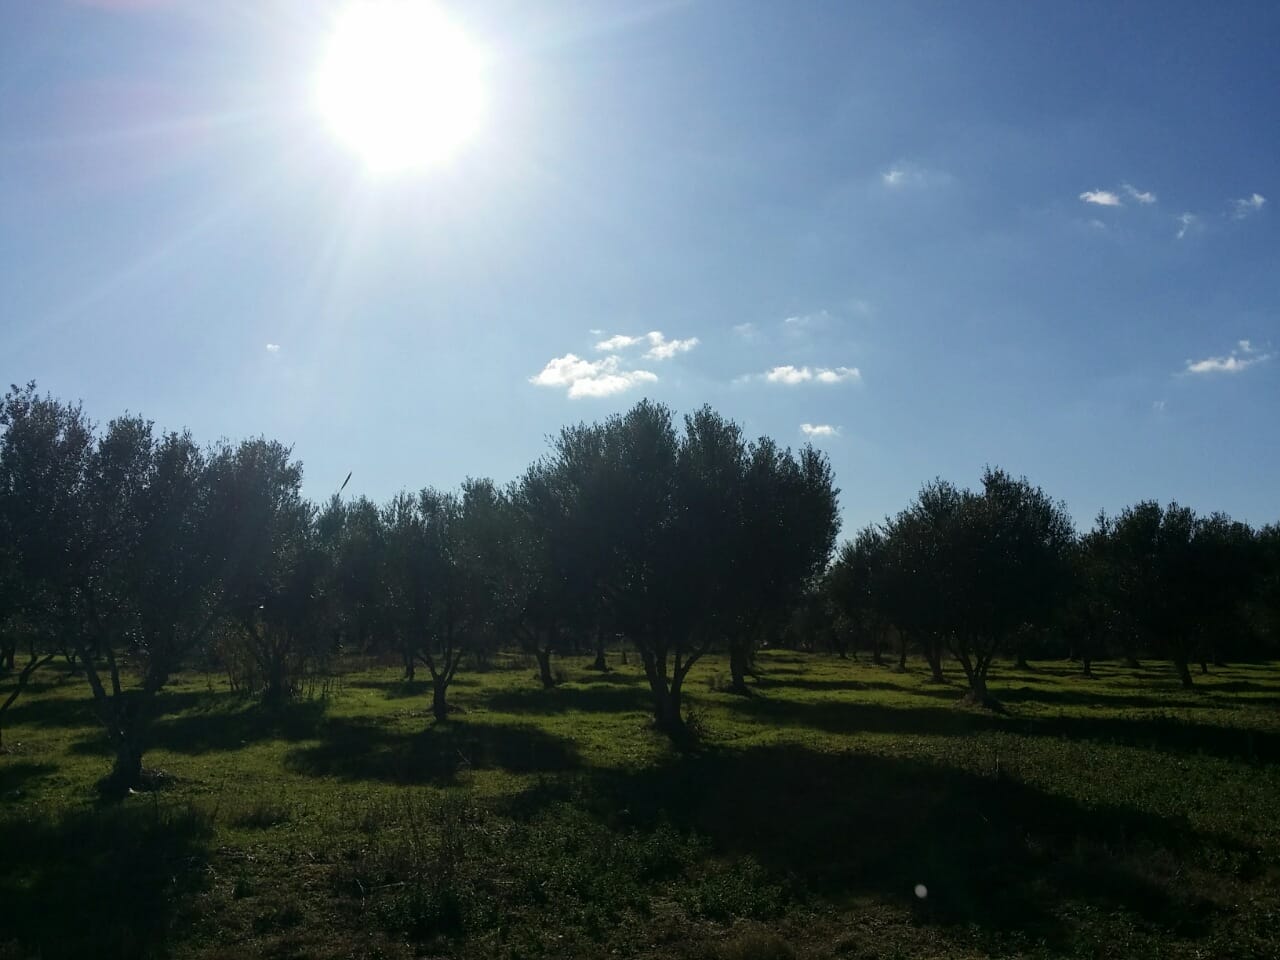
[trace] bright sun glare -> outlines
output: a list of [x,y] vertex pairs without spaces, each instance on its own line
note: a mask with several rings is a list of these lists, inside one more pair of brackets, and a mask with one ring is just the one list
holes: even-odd
[[316,92],[320,113],[337,137],[362,157],[371,173],[391,173],[433,166],[450,159],[479,128],[484,110],[483,59],[477,47],[434,4],[420,0],[366,0],[348,7],[337,19],[319,71]]

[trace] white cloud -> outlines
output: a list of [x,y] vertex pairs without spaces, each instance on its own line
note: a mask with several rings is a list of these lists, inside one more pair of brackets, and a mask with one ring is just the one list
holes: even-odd
[[1196,215],[1189,212],[1185,212],[1176,218],[1179,228],[1176,234],[1176,239],[1183,239],[1190,232],[1196,229],[1199,224],[1199,219]]
[[696,337],[668,340],[661,331],[652,331],[640,336],[633,336],[618,334],[595,344],[595,350],[605,352],[611,352],[647,342],[651,348],[643,354],[644,358],[656,360],[669,359],[678,353],[686,352],[698,345],[700,340]]
[[597,351],[610,352],[625,348],[641,342],[644,338],[618,334],[596,343],[595,348]]
[[758,330],[756,324],[752,322],[745,322],[733,326],[732,329],[735,334],[747,340],[754,340],[758,335]]
[[1194,374],[1238,373],[1252,366],[1270,359],[1271,353],[1259,353],[1249,339],[1237,340],[1237,347],[1226,356],[1215,356],[1196,361],[1186,360],[1186,372]]
[[833,437],[840,435],[840,427],[826,424],[819,424],[801,423],[800,428],[804,435],[811,438],[816,437]]
[[826,308],[812,313],[785,317],[782,322],[785,330],[796,331],[804,329],[825,326],[834,319]]
[[595,361],[582,359],[571,353],[550,360],[539,374],[529,378],[529,382],[538,386],[567,388],[567,394],[570,399],[607,396],[625,391],[643,383],[657,382],[658,377],[651,372],[642,370],[622,370],[620,357],[611,356]]
[[880,180],[883,186],[892,190],[899,190],[911,187],[924,187],[944,185],[951,181],[950,175],[941,171],[931,170],[911,161],[899,161],[880,174]]
[[1079,195],[1079,199],[1086,203],[1103,206],[1121,206],[1122,204],[1118,195],[1113,192],[1104,190],[1093,190],[1083,192]]
[[762,375],[767,382],[788,385],[796,385],[807,382],[817,382],[831,384],[862,379],[860,371],[856,368],[842,366],[834,368],[812,368],[808,366],[797,367],[792,365],[781,365],[773,368]]
[[669,359],[678,353],[688,352],[700,343],[697,337],[669,340],[664,339],[661,333],[654,332],[649,334],[651,348],[642,355],[646,358],[658,360]]
[[589,334],[593,336],[601,336],[604,331],[599,328],[592,328],[588,330]]
[[264,348],[270,353],[274,354],[280,352],[280,345],[273,343],[267,343]]
[[1164,413],[1166,409],[1166,401],[1162,399],[1152,401],[1152,408],[1155,413],[1160,414]]
[[1130,198],[1144,205],[1156,203],[1157,198],[1153,192],[1147,191],[1141,191],[1129,183],[1126,183],[1122,185],[1125,192]]
[[1261,210],[1266,202],[1266,198],[1259,193],[1253,192],[1249,198],[1238,199],[1233,201],[1234,211],[1233,215],[1235,219],[1243,219],[1248,216]]

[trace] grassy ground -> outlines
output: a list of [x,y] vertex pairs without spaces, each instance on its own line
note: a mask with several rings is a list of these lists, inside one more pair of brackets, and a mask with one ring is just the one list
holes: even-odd
[[725,666],[712,660],[696,668],[690,691],[703,745],[679,755],[648,728],[646,689],[635,664],[601,676],[579,661],[562,661],[568,682],[543,692],[525,664],[459,676],[456,719],[433,727],[425,687],[404,685],[390,667],[348,673],[330,694],[272,714],[229,693],[220,677],[186,676],[167,689],[146,764],[172,775],[167,789],[97,808],[93,785],[111,763],[79,678],[50,672],[12,709],[0,766],[0,957],[583,957],[716,957],[733,960],[797,957],[1276,957],[1280,925],[1280,672],[1278,665],[1218,668],[1188,695],[1163,664],[1136,671],[1104,663],[1090,682],[1060,664],[1000,670],[991,687],[1010,710],[1001,717],[956,707],[961,689],[926,684],[923,673],[779,652],[760,657],[761,678],[751,699],[718,692]]

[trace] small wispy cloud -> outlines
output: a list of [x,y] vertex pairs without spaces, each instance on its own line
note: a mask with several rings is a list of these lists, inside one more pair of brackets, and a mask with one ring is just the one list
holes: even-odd
[[687,352],[701,343],[697,337],[681,339],[667,339],[661,331],[651,331],[646,334],[638,336],[633,336],[618,334],[596,343],[595,350],[603,352],[614,352],[639,344],[648,343],[650,348],[642,356],[647,359],[660,360],[669,359],[679,353]]
[[828,310],[823,309],[810,313],[785,317],[782,322],[784,329],[795,331],[816,327],[825,326],[834,319]]
[[1155,203],[1157,199],[1156,195],[1150,191],[1142,191],[1128,183],[1123,183],[1122,188],[1129,197],[1140,204],[1146,205]]
[[589,334],[593,336],[599,336],[603,335],[603,330],[599,328],[592,328],[588,330]]
[[266,343],[265,346],[266,351],[270,353],[275,354],[279,352],[281,348],[279,344],[273,343]]
[[1085,203],[1102,206],[1117,207],[1123,205],[1120,198],[1115,192],[1104,190],[1091,190],[1080,193],[1078,198]]
[[1201,360],[1187,360],[1185,372],[1193,374],[1239,373],[1250,367],[1270,359],[1272,354],[1259,352],[1248,339],[1241,339],[1228,355],[1208,357]]
[[1266,202],[1266,198],[1259,193],[1253,192],[1250,197],[1233,200],[1233,219],[1243,219],[1262,210]]
[[1176,239],[1182,240],[1188,233],[1193,231],[1199,227],[1199,219],[1195,214],[1188,212],[1184,212],[1175,219],[1179,225],[1176,235]]
[[905,188],[939,186],[949,183],[951,179],[950,175],[942,171],[929,169],[917,163],[903,160],[895,163],[880,174],[880,181],[883,186],[891,190],[901,190]]
[[1166,401],[1162,399],[1152,400],[1152,411],[1158,414],[1163,414],[1166,410]]
[[832,368],[812,368],[808,366],[781,365],[770,369],[760,376],[767,382],[791,386],[811,382],[830,384],[861,380],[861,374],[858,368],[843,366]]
[[758,326],[753,322],[745,322],[733,326],[732,331],[738,336],[748,341],[754,341],[760,336]]
[[659,378],[651,372],[643,370],[626,370],[622,368],[621,359],[616,356],[609,356],[597,361],[586,360],[569,353],[562,357],[552,358],[538,374],[529,378],[529,382],[537,386],[557,388],[567,388],[567,396],[571,399],[608,396],[628,390],[642,384],[656,382]]
[[811,438],[820,437],[835,437],[840,435],[840,427],[827,424],[821,424],[801,423],[800,428],[801,432],[807,437]]

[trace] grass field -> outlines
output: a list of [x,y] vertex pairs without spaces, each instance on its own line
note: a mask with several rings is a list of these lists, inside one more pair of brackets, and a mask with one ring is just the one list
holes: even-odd
[[0,772],[0,957],[552,957],[887,958],[1012,956],[1245,958],[1280,956],[1280,668],[1273,664],[1216,669],[1188,695],[1164,663],[1137,670],[1100,663],[1095,681],[1080,680],[1065,663],[994,672],[992,690],[1009,708],[1004,717],[958,707],[962,689],[927,684],[922,665],[907,673],[824,657],[775,652],[760,656],[760,681],[751,699],[718,692],[725,666],[712,660],[697,667],[689,688],[701,745],[679,754],[649,728],[646,687],[635,663],[602,676],[564,659],[565,684],[544,692],[520,662],[458,677],[456,719],[433,727],[425,685],[407,687],[392,668],[374,667],[342,675],[329,693],[272,713],[231,694],[218,676],[186,675],[166,690],[146,764],[170,775],[163,790],[96,807],[94,784],[111,763],[80,678],[48,672],[12,710]]

